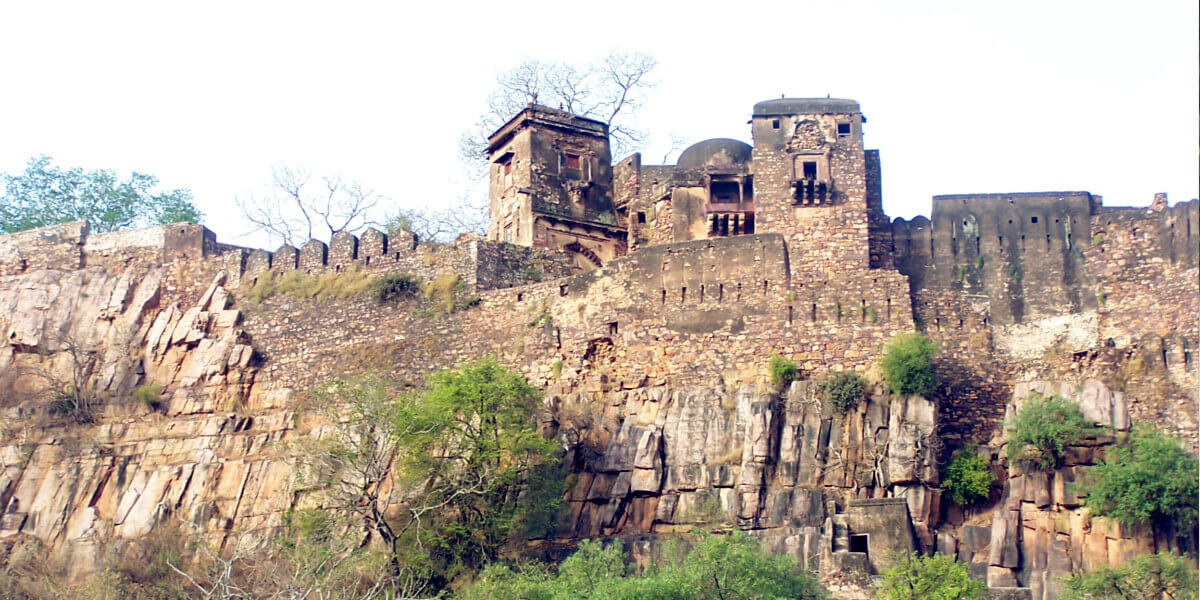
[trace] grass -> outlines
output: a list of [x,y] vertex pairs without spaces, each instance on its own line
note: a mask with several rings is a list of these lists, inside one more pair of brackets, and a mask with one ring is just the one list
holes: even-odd
[[284,272],[271,269],[243,282],[241,289],[242,296],[254,303],[259,303],[271,297],[282,296],[298,299],[310,299],[321,301],[359,296],[371,291],[377,277],[366,274],[356,269],[350,269],[338,272],[329,271],[315,275],[295,270]]

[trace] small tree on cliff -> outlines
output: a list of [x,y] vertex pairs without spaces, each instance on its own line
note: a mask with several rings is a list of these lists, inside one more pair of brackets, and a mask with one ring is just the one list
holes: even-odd
[[124,181],[112,170],[86,170],[76,167],[63,169],[52,164],[52,159],[44,155],[29,160],[25,171],[19,175],[0,174],[5,187],[4,195],[0,199],[0,232],[9,233],[76,220],[87,220],[93,232],[104,232],[134,227],[179,222],[199,223],[203,216],[193,203],[191,191],[183,189],[156,191],[158,180],[150,175],[134,172]]
[[418,392],[398,396],[378,377],[329,382],[315,394],[329,423],[316,438],[299,445],[300,483],[326,492],[331,507],[342,515],[358,515],[370,536],[377,537],[386,547],[394,577],[422,568],[434,581],[454,574],[459,566],[478,566],[494,559],[513,534],[539,534],[553,524],[561,501],[562,481],[558,475],[557,444],[538,434],[539,391],[495,361],[487,359],[432,374],[426,387]]

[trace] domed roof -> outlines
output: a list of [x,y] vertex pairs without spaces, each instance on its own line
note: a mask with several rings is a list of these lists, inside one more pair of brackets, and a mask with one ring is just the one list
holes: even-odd
[[682,152],[677,162],[677,168],[699,169],[708,167],[725,168],[731,168],[744,165],[751,160],[752,152],[752,146],[738,140],[723,138],[717,138],[702,141],[692,145]]

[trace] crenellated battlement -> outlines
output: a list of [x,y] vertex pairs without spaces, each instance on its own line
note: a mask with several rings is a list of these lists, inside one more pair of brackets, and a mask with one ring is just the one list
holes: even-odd
[[344,231],[334,235],[329,244],[313,239],[297,249],[286,244],[273,252],[218,243],[215,233],[200,225],[178,224],[93,234],[87,222],[80,221],[0,236],[0,275],[13,275],[41,269],[74,270],[93,265],[125,263],[164,264],[185,261],[219,261],[233,283],[271,269],[280,272],[299,270],[309,274],[356,269],[374,273],[406,273],[428,280],[447,270],[457,273],[467,290],[476,291],[510,287],[568,275],[578,270],[571,257],[553,251],[486,241],[468,234],[451,244],[420,242],[413,233],[404,231],[389,235],[370,227],[359,237]]

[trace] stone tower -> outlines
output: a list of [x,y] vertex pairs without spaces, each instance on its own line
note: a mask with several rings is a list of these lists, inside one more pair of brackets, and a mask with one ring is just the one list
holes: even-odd
[[581,267],[593,268],[625,253],[625,229],[619,226],[613,204],[613,179],[607,126],[601,122],[535,104],[531,104],[489,137],[487,151],[490,164],[490,221],[488,236],[490,240],[572,252]]
[[[754,183],[757,231],[783,233],[788,239],[793,270],[802,273],[830,273],[850,268],[878,267],[880,260],[872,260],[872,231],[887,223],[882,211],[877,151],[864,151],[861,125],[865,120],[856,101],[841,99],[782,99],[760,102],[754,106],[752,120]],[[874,245],[886,243],[880,238]]]

